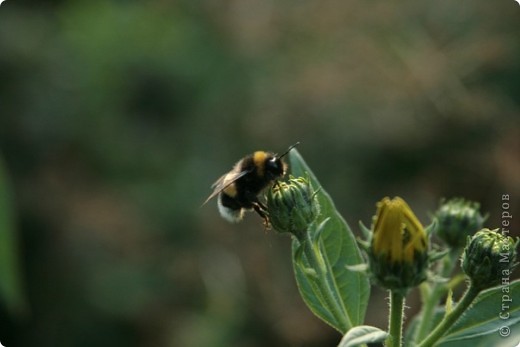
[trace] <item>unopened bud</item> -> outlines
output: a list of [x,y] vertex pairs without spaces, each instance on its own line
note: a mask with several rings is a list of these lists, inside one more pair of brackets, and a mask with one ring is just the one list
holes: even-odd
[[445,202],[441,203],[441,205],[434,215],[437,220],[437,234],[446,244],[452,248],[461,248],[465,246],[467,241],[467,237],[472,235],[482,228],[486,218],[479,211],[480,205],[476,202],[468,201],[461,198],[455,198]]
[[319,205],[316,193],[312,187],[308,178],[301,177],[295,178],[291,176],[288,182],[278,182],[267,192],[267,209],[270,222],[273,228],[281,233],[288,232],[300,238],[310,225],[317,217],[319,213]]
[[373,233],[369,251],[370,270],[377,283],[388,289],[405,291],[412,287],[416,286],[426,279],[426,272],[428,265],[428,239],[423,227],[407,203],[402,199],[398,197],[391,200],[387,196],[377,204],[377,210],[372,229]]
[[503,235],[496,230],[482,229],[476,233],[473,237],[468,238],[468,243],[464,251],[462,258],[462,268],[464,272],[470,279],[473,285],[480,289],[485,289],[497,285],[506,273],[510,274],[516,265],[517,253],[516,249],[519,242],[517,238],[516,243],[512,237]]

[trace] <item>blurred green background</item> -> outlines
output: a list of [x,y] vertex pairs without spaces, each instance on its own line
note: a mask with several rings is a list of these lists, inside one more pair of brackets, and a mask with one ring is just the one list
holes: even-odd
[[[425,225],[441,197],[461,196],[482,202],[482,210],[490,212],[487,227],[500,227],[502,194],[509,194],[514,234],[518,235],[520,173],[520,8],[515,1],[268,1],[264,0],[192,1],[38,1],[6,0],[0,7],[0,341],[7,346],[140,346],[238,346],[335,346],[341,337],[309,312],[298,295],[292,274],[289,239],[264,230],[259,217],[250,213],[242,224],[232,226],[220,218],[213,202],[200,207],[210,192],[210,185],[242,156],[258,149],[280,152],[300,140],[299,149],[356,233],[359,219],[369,224],[379,198],[398,195],[406,199]],[[374,289],[366,322],[386,329],[386,293]],[[412,297],[407,306],[418,306]]]

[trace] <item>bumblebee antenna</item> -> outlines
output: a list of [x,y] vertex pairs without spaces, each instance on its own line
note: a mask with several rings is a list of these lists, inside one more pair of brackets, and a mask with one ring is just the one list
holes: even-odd
[[296,142],[296,143],[290,146],[287,151],[282,154],[283,155],[278,156],[278,160],[279,159],[283,157],[288,154],[291,150],[300,144],[300,142]]

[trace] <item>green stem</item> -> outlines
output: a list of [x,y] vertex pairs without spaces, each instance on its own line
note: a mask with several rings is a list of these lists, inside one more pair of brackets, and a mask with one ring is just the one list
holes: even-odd
[[426,301],[423,301],[423,306],[422,311],[420,315],[421,317],[415,338],[415,341],[421,341],[425,337],[429,330],[431,326],[434,309],[445,291],[442,285],[436,284],[432,290],[430,295]]
[[[422,297],[422,301],[423,307],[420,314],[421,318],[415,334],[415,341],[422,341],[430,330],[433,319],[433,314],[435,309],[441,298],[446,292],[448,288],[445,283],[436,283],[427,297]],[[460,250],[453,250],[447,255],[446,255],[441,265],[440,273],[443,278],[448,278],[451,274],[457,262]],[[425,282],[423,285],[427,285]]]
[[451,312],[444,317],[444,318],[431,334],[429,334],[423,342],[418,345],[418,347],[430,347],[434,345],[453,325],[468,308],[479,293],[480,289],[475,288],[471,283],[468,289],[460,301]]
[[386,347],[400,347],[402,344],[402,335],[403,315],[405,296],[399,291],[392,290],[394,291],[390,291],[390,312],[389,331],[390,335],[386,343]]
[[327,274],[327,268],[318,245],[315,244],[312,239],[309,232],[306,232],[305,239],[300,241],[302,244],[305,256],[309,263],[310,267],[316,271],[316,284],[321,295],[327,307],[332,315],[338,323],[341,328],[341,332],[344,333],[350,329],[352,325],[346,313],[343,305],[341,301],[339,293],[333,290],[330,284]]

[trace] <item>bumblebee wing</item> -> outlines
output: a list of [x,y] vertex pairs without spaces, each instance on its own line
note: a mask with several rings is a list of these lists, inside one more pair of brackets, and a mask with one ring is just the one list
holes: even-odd
[[212,193],[205,201],[202,205],[206,204],[207,202],[217,195],[223,190],[240,178],[251,172],[251,170],[243,170],[245,171],[235,172],[231,171],[231,172],[225,174],[218,179],[212,186],[214,190]]

